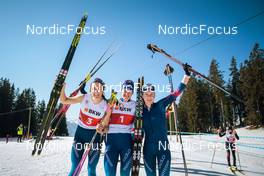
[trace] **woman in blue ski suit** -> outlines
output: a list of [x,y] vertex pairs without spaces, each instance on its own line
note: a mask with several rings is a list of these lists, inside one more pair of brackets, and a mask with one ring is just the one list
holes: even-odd
[[110,118],[105,118],[103,122],[104,125],[108,126],[108,130],[107,135],[105,142],[106,147],[105,148],[104,162],[105,176],[115,176],[116,174],[117,167],[119,156],[120,158],[120,176],[129,176],[130,174],[132,163],[132,137],[131,133],[134,125],[136,102],[131,99],[134,89],[134,82],[130,80],[125,80],[122,86],[122,98],[117,100],[118,106],[112,108],[112,113]]
[[[91,84],[89,93],[84,92],[84,86],[81,91],[85,93],[84,95],[78,95],[74,97],[67,97],[65,93],[65,84],[63,87],[61,92],[60,99],[62,104],[73,104],[80,103],[81,105],[77,128],[75,134],[71,152],[71,160],[72,166],[68,176],[74,175],[77,167],[83,155],[85,149],[85,145],[89,144],[96,131],[99,130],[99,125],[103,118],[107,118],[111,115],[111,111],[109,110],[108,105],[104,97],[104,82],[100,78],[96,78]],[[89,176],[96,176],[96,167],[98,163],[100,155],[101,143],[101,135],[97,134],[88,156],[88,166],[87,168]]]
[[155,88],[152,84],[148,84],[143,87],[143,98],[144,102],[143,115],[143,128],[145,135],[144,145],[143,150],[145,171],[147,176],[156,176],[156,159],[158,162],[158,171],[160,176],[169,176],[170,172],[171,158],[171,153],[168,147],[169,141],[168,143],[167,132],[166,111],[166,107],[176,100],[177,97],[182,93],[186,86],[190,78],[189,65],[185,63],[184,68],[185,74],[182,81],[179,86],[178,89],[166,97],[162,99],[155,103],[154,104],[155,94]]

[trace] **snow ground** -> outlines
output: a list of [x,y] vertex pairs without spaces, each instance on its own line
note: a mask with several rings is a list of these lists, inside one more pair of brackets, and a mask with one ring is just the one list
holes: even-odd
[[[60,137],[48,142],[41,156],[31,156],[31,150],[33,146],[33,141],[25,141],[22,143],[17,143],[13,137],[10,142],[6,144],[4,138],[0,139],[0,175],[7,176],[66,176],[70,167],[70,151],[73,138],[71,137]],[[224,138],[220,139],[215,135],[190,135],[188,136],[183,136],[186,157],[189,176],[230,176],[234,175],[227,169],[225,151],[223,147]],[[241,137],[238,150],[242,169],[244,174],[248,176],[258,176],[264,175],[264,129],[251,130],[239,129],[238,133]],[[176,175],[183,176],[184,173],[182,157],[179,143],[176,142],[175,136],[169,137],[171,146],[172,156],[171,174],[172,176]],[[97,169],[99,176],[104,175],[103,164],[103,155],[102,153]],[[86,162],[80,175],[87,175]],[[211,169],[211,162],[214,150],[214,146],[217,146],[212,167]],[[141,176],[145,175],[144,169],[142,166],[140,173]],[[217,145],[213,145],[217,141]]]

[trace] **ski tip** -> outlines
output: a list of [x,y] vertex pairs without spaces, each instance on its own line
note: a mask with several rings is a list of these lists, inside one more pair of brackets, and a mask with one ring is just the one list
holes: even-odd
[[87,19],[88,15],[88,12],[86,12],[88,11],[84,12],[84,17],[86,17]]

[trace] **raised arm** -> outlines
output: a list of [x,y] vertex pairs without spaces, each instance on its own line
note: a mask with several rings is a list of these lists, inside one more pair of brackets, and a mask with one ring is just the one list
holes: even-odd
[[178,85],[178,89],[176,89],[173,93],[172,92],[170,96],[172,96],[176,99],[183,91],[186,87],[187,83],[189,82],[190,76],[184,75],[184,76],[179,86]]
[[169,105],[174,101],[175,101],[178,96],[183,92],[186,87],[187,84],[190,78],[190,76],[184,75],[184,76],[181,82],[176,90],[166,97],[160,100],[159,103],[161,103],[164,108],[165,108]]
[[237,130],[234,130],[234,134],[236,139],[239,140],[239,137],[236,131]]
[[72,104],[81,103],[83,101],[84,95],[71,97],[67,97],[65,91],[66,84],[64,82],[64,84],[61,91],[60,96],[60,100],[62,104]]
[[226,134],[225,130],[223,133],[220,127],[217,131],[217,132],[219,136],[219,137],[223,137],[225,134],[226,136]]

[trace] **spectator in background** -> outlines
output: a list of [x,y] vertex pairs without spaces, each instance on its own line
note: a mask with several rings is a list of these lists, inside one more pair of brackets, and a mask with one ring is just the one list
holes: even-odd
[[22,123],[18,126],[17,131],[17,136],[18,134],[17,142],[22,142],[23,132],[23,124]]

